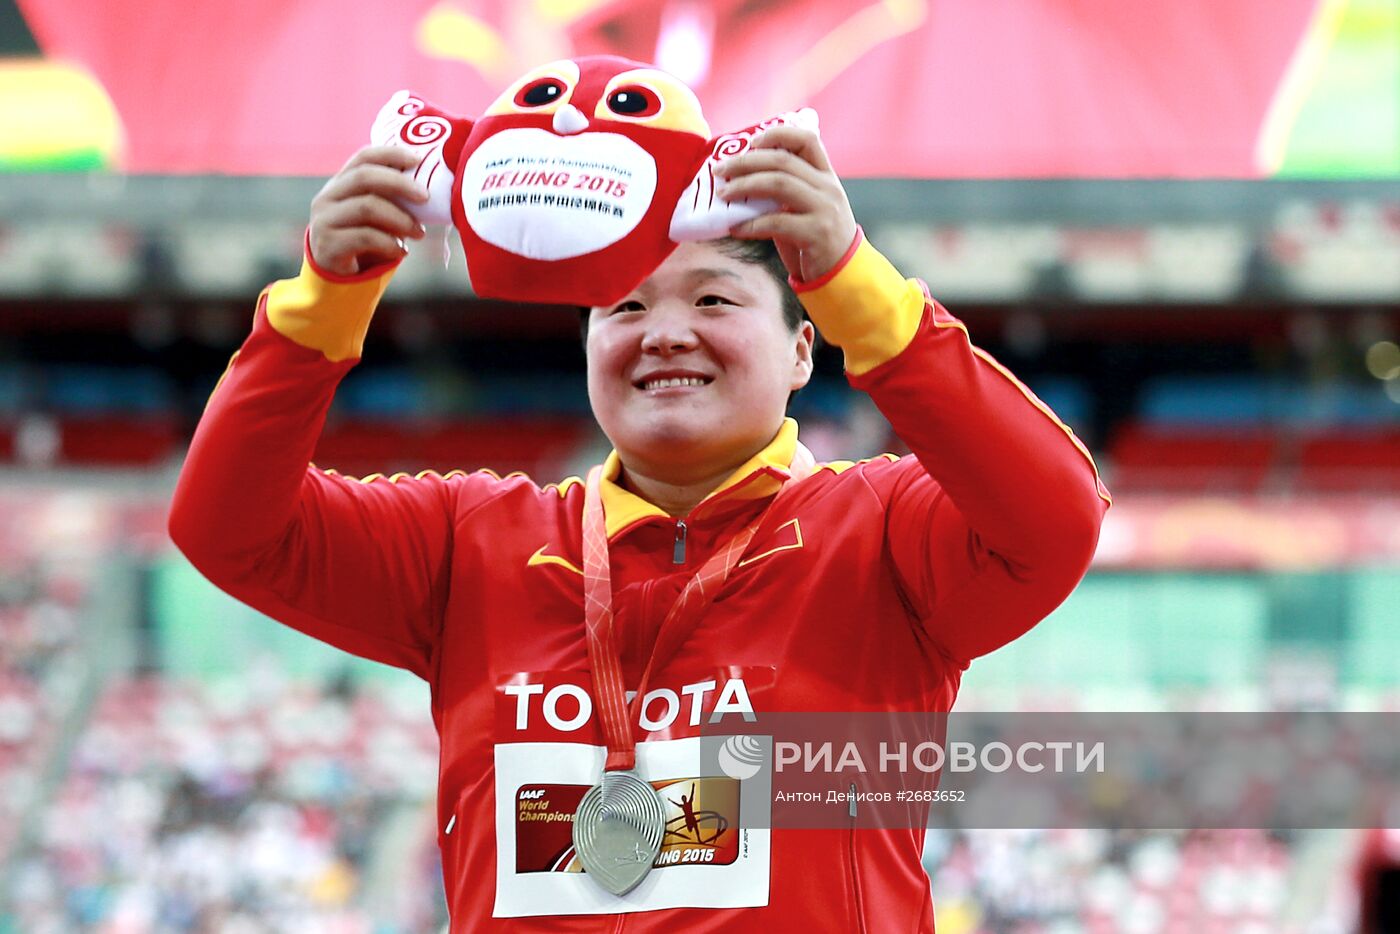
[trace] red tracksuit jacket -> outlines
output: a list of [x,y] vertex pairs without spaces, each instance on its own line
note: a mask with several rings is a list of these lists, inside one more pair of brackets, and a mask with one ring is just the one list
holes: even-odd
[[[590,703],[580,570],[583,485],[575,479],[542,487],[525,477],[476,472],[351,479],[308,463],[338,382],[359,359],[363,335],[392,269],[336,279],[306,260],[299,278],[275,283],[260,298],[251,333],[211,396],[180,477],[169,520],[172,540],[218,587],[288,625],[355,654],[408,669],[428,681],[441,745],[437,823],[453,931],[645,932],[934,931],[928,880],[920,864],[923,830],[781,829],[730,833],[722,846],[696,844],[694,827],[679,817],[656,869],[628,897],[614,898],[571,869],[568,813],[602,766],[602,736]],[[1069,595],[1089,563],[1109,500],[1087,453],[1069,429],[1005,369],[970,343],[964,326],[863,241],[822,281],[796,287],[824,337],[844,349],[849,382],[871,396],[914,455],[822,465],[782,497],[696,630],[650,685],[638,732],[640,767],[679,811],[682,794],[714,822],[725,809],[725,779],[697,775],[692,738],[701,719],[747,711],[947,711],[969,662],[1024,633]],[[610,456],[603,489],[624,674],[635,684],[667,608],[697,567],[768,505],[798,444],[796,424],[788,419],[774,441],[680,521],[615,484],[620,464]]]

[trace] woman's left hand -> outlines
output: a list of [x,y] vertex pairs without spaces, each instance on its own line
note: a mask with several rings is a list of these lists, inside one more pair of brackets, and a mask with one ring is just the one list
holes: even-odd
[[730,202],[743,198],[765,198],[778,202],[779,210],[735,226],[730,235],[743,239],[772,238],[792,278],[803,283],[815,280],[830,272],[851,246],[858,229],[846,195],[816,132],[792,126],[779,126],[768,129],[754,139],[748,151],[718,163],[714,173],[725,181],[719,188],[719,196]]

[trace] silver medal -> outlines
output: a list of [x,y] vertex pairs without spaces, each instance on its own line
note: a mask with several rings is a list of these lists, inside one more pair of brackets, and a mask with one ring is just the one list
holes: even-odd
[[606,890],[617,896],[627,893],[639,884],[651,869],[661,847],[666,823],[665,803],[657,791],[633,772],[606,771],[599,783],[587,791],[576,809],[573,824],[573,839],[575,850],[587,874]]

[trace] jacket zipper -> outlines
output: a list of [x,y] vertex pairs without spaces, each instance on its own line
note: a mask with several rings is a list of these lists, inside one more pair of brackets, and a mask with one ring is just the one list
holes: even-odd
[[[687,526],[684,519],[676,520],[676,525],[672,559],[674,565],[682,565],[686,563],[687,541]],[[650,621],[652,588],[654,581],[648,580],[643,584],[640,618],[645,621]],[[620,913],[609,927],[610,934],[619,934],[623,929],[626,922],[627,915]]]
[[848,868],[850,875],[857,929],[862,934],[866,934],[867,930],[863,908],[863,898],[858,871],[855,849],[855,841],[857,804],[856,799],[857,787],[854,782],[849,785],[850,798],[848,808],[849,821],[847,846],[848,856]]
[[677,520],[675,538],[673,550],[673,565],[683,565],[686,561],[687,527],[685,520]]
[[[677,520],[673,550],[673,565],[683,565],[686,561],[687,527],[685,520]],[[641,601],[641,620],[650,621],[652,587],[654,581],[649,580],[644,583]],[[623,930],[627,918],[627,914],[618,914],[609,928],[610,934],[620,934]]]

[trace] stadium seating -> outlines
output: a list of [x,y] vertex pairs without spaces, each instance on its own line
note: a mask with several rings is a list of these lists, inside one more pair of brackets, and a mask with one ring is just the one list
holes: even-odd
[[1387,431],[1361,432],[1325,431],[1303,438],[1298,455],[1298,483],[1306,489],[1331,492],[1383,491],[1400,493],[1400,428]]
[[1254,493],[1259,491],[1276,458],[1279,445],[1278,438],[1266,430],[1199,427],[1163,427],[1145,424],[1131,424],[1119,430],[1109,444],[1108,453],[1113,470],[1110,479],[1111,487],[1120,492],[1161,491],[1180,493]]
[[311,930],[369,934],[374,921],[356,901],[380,823],[398,799],[430,796],[436,757],[435,738],[423,713],[405,714],[376,694],[251,678],[221,685],[180,685],[160,678],[120,680],[107,689],[81,738],[36,850],[22,863],[11,897],[22,930]]
[[1315,387],[1245,375],[1219,376],[1159,377],[1146,382],[1140,395],[1135,415],[1111,434],[1106,450],[1112,488],[1129,493],[1150,491],[1202,494],[1393,492],[1400,482],[1400,436],[1396,406],[1376,387],[1338,383]]
[[[1395,404],[1374,386],[1329,383],[1315,387],[1256,375],[1160,376],[1145,380],[1128,416],[1105,424],[1096,397],[1080,377],[1043,374],[1030,383],[1039,396],[1094,447],[1110,487],[1117,492],[1222,495],[1394,492],[1400,485],[1400,435]],[[523,471],[542,483],[564,477],[581,447],[596,438],[581,383],[529,374],[460,374],[447,370],[385,365],[351,373],[340,389],[316,451],[315,463],[350,475],[489,468],[499,473]],[[67,364],[29,369],[0,365],[0,463],[151,467],[179,459],[185,442],[179,392],[167,377],[155,370]],[[798,395],[792,411],[816,432],[860,417],[861,406],[842,382],[823,378]],[[863,450],[831,452],[835,457],[875,453]],[[895,438],[883,449],[901,451]]]
[[25,818],[39,798],[42,775],[59,739],[62,716],[71,706],[82,668],[78,622],[97,570],[88,559],[109,540],[101,534],[106,524],[94,515],[78,515],[90,505],[77,496],[66,501],[51,495],[7,491],[0,498],[0,645],[5,648],[0,654],[0,866],[13,849]]
[[1289,841],[1255,830],[1172,832],[1088,830],[1005,830],[966,832],[931,831],[927,858],[941,930],[962,934],[1031,934],[1035,932],[1081,931],[1099,934],[1263,934],[1283,930],[1276,922],[1285,899],[1290,860]]
[[106,467],[125,466],[156,466],[181,453],[179,427],[175,418],[127,416],[92,418],[75,417],[62,419],[59,424],[60,438],[59,456],[64,463]]

